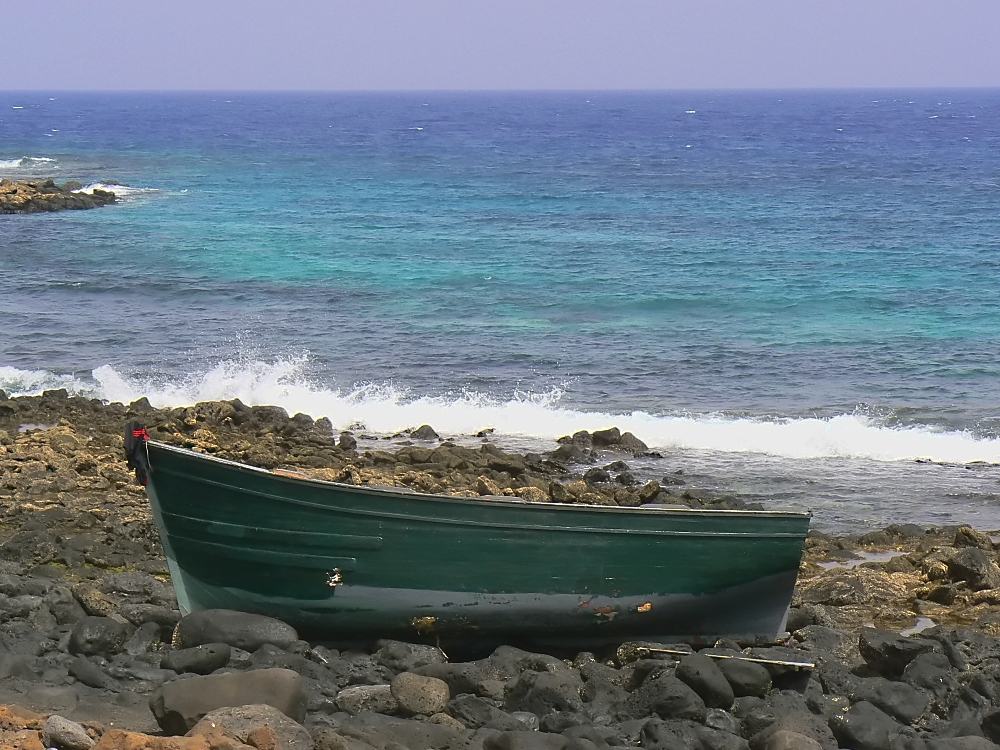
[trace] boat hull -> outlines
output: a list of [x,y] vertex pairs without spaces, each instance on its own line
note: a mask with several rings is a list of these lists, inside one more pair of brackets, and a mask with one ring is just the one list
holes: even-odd
[[317,638],[348,642],[386,637],[595,645],[632,639],[772,636],[783,628],[810,519],[807,514],[729,511],[629,509],[445,497],[292,478],[151,442],[147,446],[152,472],[148,490],[181,609],[229,608],[275,616]]

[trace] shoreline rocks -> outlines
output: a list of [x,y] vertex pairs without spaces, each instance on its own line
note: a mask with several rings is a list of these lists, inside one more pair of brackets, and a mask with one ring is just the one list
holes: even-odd
[[91,193],[77,192],[82,186],[77,182],[68,182],[59,187],[52,179],[15,181],[3,178],[0,182],[0,214],[36,213],[97,208],[116,203],[117,199],[115,193],[94,188]]
[[[139,416],[158,439],[235,460],[323,477],[402,485],[476,497],[498,495],[532,501],[637,504],[648,501],[717,506],[669,479],[629,482],[623,435],[612,430],[570,437],[589,460],[507,452],[488,442],[475,447],[429,437],[388,449],[365,450],[333,433],[330,424],[232,400],[158,411],[146,403],[106,404],[54,391],[34,398],[0,398],[0,747],[139,748],[374,750],[383,748],[617,750],[624,747],[777,750],[848,747],[929,750],[999,747],[1000,716],[1000,593],[997,546],[988,533],[965,526],[931,529],[900,525],[855,536],[809,535],[786,633],[769,645],[721,640],[705,648],[666,643],[671,653],[625,648],[613,653],[538,654],[508,644],[469,662],[450,657],[435,645],[375,639],[366,649],[305,641],[287,624],[260,615],[216,610],[181,617],[143,491],[124,466],[121,429],[128,416]],[[812,662],[812,670],[778,662]],[[907,632],[923,618],[926,630]]]

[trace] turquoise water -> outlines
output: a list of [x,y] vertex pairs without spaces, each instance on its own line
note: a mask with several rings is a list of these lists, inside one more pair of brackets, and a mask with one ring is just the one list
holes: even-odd
[[1000,243],[1000,97],[995,90],[621,94],[0,94],[0,176],[42,175],[127,187],[122,205],[94,212],[0,218],[0,388],[26,393],[58,384],[118,401],[144,394],[163,404],[237,395],[387,432],[424,422],[460,436],[493,425],[504,439],[542,447],[565,430],[619,423],[667,455],[649,473],[684,466],[705,482],[817,510],[820,521],[843,526],[898,520],[900,515],[1000,525],[996,471],[969,462],[1000,462],[1000,291],[997,254]]

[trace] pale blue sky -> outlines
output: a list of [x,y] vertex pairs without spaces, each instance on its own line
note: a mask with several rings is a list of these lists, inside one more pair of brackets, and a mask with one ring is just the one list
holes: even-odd
[[939,86],[1000,86],[1000,0],[627,0],[413,0],[196,0],[88,0],[48,0],[34,3],[5,2],[0,21],[4,63],[0,89],[634,89]]

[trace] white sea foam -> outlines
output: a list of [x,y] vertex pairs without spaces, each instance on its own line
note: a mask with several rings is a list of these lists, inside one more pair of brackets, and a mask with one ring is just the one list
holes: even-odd
[[148,196],[160,192],[158,188],[139,187],[116,184],[101,183],[97,182],[85,186],[73,192],[92,194],[95,189],[100,190],[114,192],[119,199],[123,201],[131,201],[144,196]]
[[36,169],[42,167],[48,164],[54,164],[56,159],[47,157],[23,156],[23,157],[8,159],[0,159],[0,169],[15,169],[13,170]]
[[563,392],[557,389],[542,393],[516,393],[504,399],[474,392],[443,396],[420,396],[390,384],[368,384],[346,388],[333,388],[311,381],[306,375],[306,359],[245,362],[223,361],[210,369],[175,382],[128,377],[110,366],[99,367],[86,379],[34,370],[0,367],[0,387],[14,394],[38,393],[47,388],[66,388],[82,395],[127,403],[144,395],[159,407],[187,405],[200,401],[237,398],[250,405],[276,404],[289,411],[329,417],[338,429],[360,423],[373,432],[390,433],[427,423],[443,434],[468,435],[491,426],[498,434],[548,440],[583,429],[590,430],[613,426],[633,432],[655,450],[699,450],[728,453],[754,453],[795,459],[818,458],[855,458],[885,461],[925,459],[943,463],[1000,462],[1000,441],[958,431],[943,431],[927,426],[889,427],[870,415],[855,413],[826,418],[751,418],[714,414],[653,414],[642,411],[623,413],[579,410],[562,405]]

